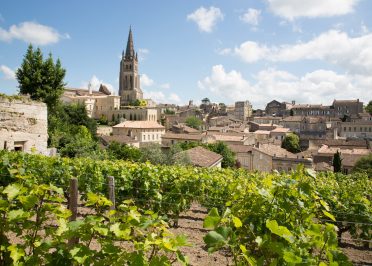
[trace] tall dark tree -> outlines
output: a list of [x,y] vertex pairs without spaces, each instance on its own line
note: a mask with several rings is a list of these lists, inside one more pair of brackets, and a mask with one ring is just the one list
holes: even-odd
[[341,172],[342,168],[342,162],[341,155],[337,149],[337,152],[334,154],[333,159],[333,165],[334,171],[335,173],[340,172]]
[[369,102],[365,107],[366,112],[367,112],[372,115],[372,100],[370,101]]
[[30,43],[20,68],[16,72],[16,77],[18,81],[21,94],[29,94],[32,100],[40,100],[44,102],[48,105],[49,110],[54,108],[58,103],[59,99],[63,92],[65,84],[63,81],[66,71],[62,67],[59,59],[54,63],[51,53],[46,60],[43,59],[43,55],[39,47],[35,51]]

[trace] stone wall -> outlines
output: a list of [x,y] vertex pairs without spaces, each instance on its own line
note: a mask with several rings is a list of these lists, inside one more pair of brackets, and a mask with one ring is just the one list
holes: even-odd
[[48,136],[47,129],[47,106],[43,103],[32,101],[27,98],[0,97],[0,149],[14,150],[18,150],[26,152],[34,152],[47,155],[48,154],[47,145]]

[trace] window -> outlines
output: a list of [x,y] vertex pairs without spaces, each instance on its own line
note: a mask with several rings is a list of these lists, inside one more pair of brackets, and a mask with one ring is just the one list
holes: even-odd
[[143,138],[143,140],[146,140],[146,135],[144,135]]
[[154,134],[152,134],[152,140],[156,139],[155,138]]

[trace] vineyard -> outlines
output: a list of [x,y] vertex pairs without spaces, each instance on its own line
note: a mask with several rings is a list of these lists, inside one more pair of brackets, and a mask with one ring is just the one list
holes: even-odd
[[[338,245],[346,232],[350,239],[368,249],[372,247],[372,179],[362,174],[346,175],[330,173],[315,174],[300,167],[290,174],[276,173],[255,173],[234,169],[213,169],[173,166],[161,166],[120,161],[99,161],[83,158],[71,159],[0,151],[0,265],[39,265],[43,264],[62,265],[156,265],[189,264],[181,249],[188,245],[187,236],[170,233],[170,227],[178,227],[180,215],[196,203],[207,209],[208,213],[203,222],[205,247],[210,253],[223,251],[232,261],[234,265],[352,265]],[[66,208],[69,197],[70,178],[77,178],[82,204],[93,212],[70,222],[71,211]],[[106,180],[109,175],[115,178],[116,209],[110,210],[111,202],[106,198],[108,187]]]

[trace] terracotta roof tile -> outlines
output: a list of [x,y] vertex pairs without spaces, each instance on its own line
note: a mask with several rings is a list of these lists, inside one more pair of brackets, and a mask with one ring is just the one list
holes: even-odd
[[218,154],[208,150],[202,147],[199,146],[185,151],[186,155],[187,154],[190,159],[192,164],[196,166],[207,167],[213,166],[215,164],[222,160],[222,156]]

